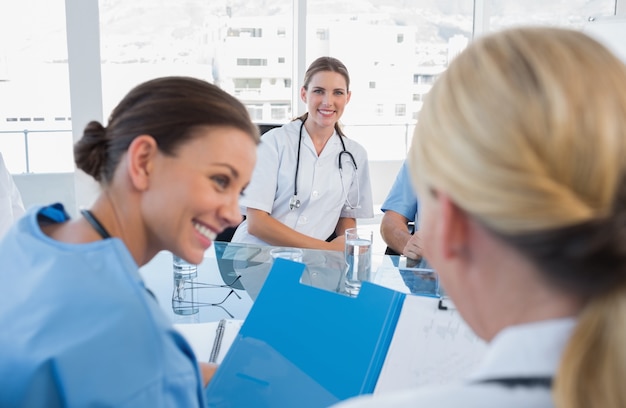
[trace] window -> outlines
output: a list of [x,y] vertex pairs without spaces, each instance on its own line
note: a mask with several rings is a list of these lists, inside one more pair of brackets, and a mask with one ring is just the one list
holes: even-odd
[[396,104],[395,107],[395,116],[405,116],[406,114],[406,105],[404,104]]
[[[344,62],[353,76],[351,85],[354,95],[342,118],[343,125],[360,127],[351,134],[379,159],[401,159],[389,146],[404,144],[410,126],[408,113],[421,106],[421,99],[458,52],[465,48],[473,36],[520,24],[540,24],[582,27],[589,17],[609,16],[626,9],[626,0],[515,0],[400,1],[359,3],[352,0],[307,0],[307,9],[302,11],[306,20],[306,45],[296,52],[304,53],[305,65],[320,55],[335,55]],[[298,60],[292,53],[292,32],[298,29],[292,15],[293,0],[274,0],[269,8],[255,1],[141,0],[122,2],[118,0],[87,0],[98,2],[100,14],[100,42],[103,97],[103,117],[107,117],[113,107],[132,87],[145,80],[164,75],[185,75],[197,77],[216,84],[256,109],[256,115],[266,122],[279,112],[271,109],[292,100],[292,86],[300,87],[301,77],[292,85],[291,61]],[[71,121],[65,26],[65,0],[28,0],[28,2],[0,2],[0,148],[11,171],[73,171]],[[371,122],[399,130],[389,132],[391,141],[375,137],[359,139]],[[366,52],[355,52],[355,37],[366,46]],[[48,140],[55,140],[54,155],[49,155]],[[474,7],[485,12],[473,22]],[[288,117],[302,113],[290,106]],[[404,115],[397,115],[399,105],[406,106]],[[407,89],[407,94],[389,91]],[[272,78],[277,78],[276,86],[271,86]]]
[[240,66],[267,66],[267,59],[255,58],[237,58],[237,65]]
[[234,81],[236,90],[237,89],[245,89],[252,88],[257,89],[261,88],[261,84],[262,82],[261,78],[235,78]]
[[290,116],[290,105],[288,104],[273,104],[271,107],[271,119],[277,121],[283,121],[287,120]]
[[262,28],[239,28],[229,27],[227,34],[228,37],[258,37],[256,38],[262,37]]
[[[290,89],[283,87],[283,78],[290,75],[291,71],[287,61],[291,59],[292,19],[292,0],[275,0],[269,8],[252,1],[234,2],[227,0],[199,1],[195,0],[135,0],[131,2],[121,2],[117,0],[98,0],[100,4],[100,15],[104,117],[108,116],[112,108],[127,91],[137,84],[151,78],[164,75],[182,75],[196,77],[216,84],[242,101],[245,105],[253,107],[257,120],[270,121],[269,105],[273,100],[291,101]],[[279,86],[270,86],[270,78],[279,78]],[[276,64],[280,57],[285,59],[282,65]],[[268,95],[264,95],[266,84]]]
[[572,1],[538,0],[513,1],[507,0],[491,0],[489,23],[489,31],[495,31],[508,27],[528,23],[546,25],[566,26],[576,28],[582,28],[590,17],[609,16],[614,14],[616,4],[615,0]]
[[414,74],[413,76],[413,80],[414,84],[433,84],[436,78],[436,75],[428,74]]
[[56,117],[71,118],[66,30],[65,4],[63,0],[35,0],[26,2],[0,2],[0,150],[10,173],[74,172],[72,125],[70,120],[56,121]]
[[263,118],[263,106],[261,105],[246,105],[246,107],[250,115],[250,118],[254,121],[261,121]]
[[[407,127],[412,126],[412,119],[406,114],[413,93],[419,93],[415,88],[413,75],[421,72],[422,67],[445,69],[447,65],[449,42],[454,35],[461,35],[468,39],[472,38],[474,5],[474,0],[436,1],[408,1],[392,0],[385,2],[356,3],[348,0],[307,0],[307,29],[306,64],[323,54],[337,57],[345,64],[352,76],[351,88],[352,97],[343,114],[342,121],[346,127],[354,125],[350,136],[363,145],[372,159],[381,160],[401,160],[406,154]],[[369,136],[367,128],[379,129],[383,126],[388,126],[385,138]],[[325,30],[325,36],[320,35]]]

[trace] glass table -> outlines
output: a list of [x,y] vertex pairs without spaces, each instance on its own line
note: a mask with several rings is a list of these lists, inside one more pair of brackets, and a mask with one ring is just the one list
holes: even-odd
[[[225,242],[216,242],[207,250],[203,261],[197,268],[197,273],[183,281],[174,278],[172,253],[165,251],[161,252],[139,270],[146,285],[152,292],[164,310],[174,323],[213,322],[224,318],[245,319],[255,300],[273,264],[273,259],[269,251],[277,247]],[[414,261],[405,257],[373,253],[372,258],[372,282],[405,293],[424,296],[437,297],[438,285],[435,273],[425,261]],[[346,265],[343,252],[306,249],[302,249],[302,261],[306,266],[300,283],[343,294],[344,273]]]

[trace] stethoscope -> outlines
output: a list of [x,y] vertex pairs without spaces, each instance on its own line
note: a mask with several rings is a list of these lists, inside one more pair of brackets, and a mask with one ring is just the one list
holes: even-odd
[[[358,178],[357,165],[354,157],[351,152],[347,151],[345,144],[341,135],[338,135],[342,146],[342,150],[338,156],[338,164],[342,187],[343,193],[346,198],[347,208],[352,209],[360,208],[360,192]],[[348,155],[354,167],[357,185],[357,202],[355,206],[351,204],[345,190],[345,187],[343,181],[343,168],[341,159],[344,154]],[[299,137],[297,155],[296,167],[294,179],[294,193],[289,202],[290,211],[301,207],[301,203],[297,196],[298,173],[299,169],[300,157],[302,138],[302,132],[306,119],[303,119],[299,131]]]

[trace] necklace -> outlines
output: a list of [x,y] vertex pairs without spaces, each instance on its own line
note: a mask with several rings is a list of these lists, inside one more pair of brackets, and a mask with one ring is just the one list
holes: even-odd
[[103,239],[111,238],[111,236],[108,232],[91,211],[84,209],[79,210],[87,221],[96,231]]

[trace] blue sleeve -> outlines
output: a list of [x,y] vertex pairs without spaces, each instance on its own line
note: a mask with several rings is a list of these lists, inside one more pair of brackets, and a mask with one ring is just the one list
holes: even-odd
[[417,219],[418,203],[417,197],[413,189],[409,175],[406,160],[397,175],[393,185],[382,205],[381,210],[384,212],[388,210],[391,210],[400,214],[409,220],[416,221]]

